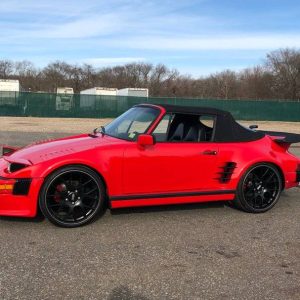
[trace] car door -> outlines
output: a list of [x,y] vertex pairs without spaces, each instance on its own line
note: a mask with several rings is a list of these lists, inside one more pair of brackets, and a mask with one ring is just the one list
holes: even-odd
[[216,189],[218,181],[217,155],[218,151],[217,145],[213,143],[193,144],[195,143],[158,143],[152,146],[148,146],[143,149],[134,144],[129,145],[125,150],[124,156],[123,173],[123,190],[124,194],[143,194],[160,193],[210,190]]
[[130,194],[134,195],[143,194],[160,194],[179,192],[208,191],[215,190],[218,185],[218,144],[211,142],[191,142],[179,141],[177,142],[163,141],[158,140],[156,144],[144,147],[140,147],[135,143],[130,143],[125,149],[124,153],[123,176],[123,193],[126,195]]

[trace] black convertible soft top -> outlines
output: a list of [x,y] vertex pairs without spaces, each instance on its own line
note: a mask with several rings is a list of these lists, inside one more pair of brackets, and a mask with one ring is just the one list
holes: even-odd
[[222,116],[231,115],[229,112],[215,108],[209,107],[200,107],[194,106],[196,107],[190,106],[181,106],[164,104],[160,104],[157,106],[163,107],[166,111],[167,112],[175,113],[192,114],[197,114],[201,115],[202,114],[215,115]]
[[[236,122],[231,113],[226,111],[210,107],[204,107],[182,106],[163,104],[159,104],[155,105],[165,109],[167,113],[182,114],[200,115],[204,115],[215,116],[216,120],[214,132],[214,142],[243,142],[254,141],[263,138],[265,135],[265,133],[257,131],[252,130],[245,127]],[[139,106],[149,106],[149,104],[140,104]]]

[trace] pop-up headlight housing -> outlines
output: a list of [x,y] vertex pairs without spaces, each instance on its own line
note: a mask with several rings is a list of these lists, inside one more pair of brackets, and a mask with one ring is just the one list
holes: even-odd
[[28,165],[26,164],[14,162],[10,162],[8,165],[7,169],[9,173],[13,173],[23,169],[27,167]]

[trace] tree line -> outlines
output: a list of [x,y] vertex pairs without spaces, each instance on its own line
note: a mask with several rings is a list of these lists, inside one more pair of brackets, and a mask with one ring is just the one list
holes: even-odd
[[27,91],[38,92],[55,92],[57,87],[73,87],[75,94],[85,89],[97,86],[101,87],[122,88],[127,87],[148,88],[150,96],[157,97],[182,97],[205,98],[236,99],[300,99],[300,50],[287,48],[274,51],[267,54],[262,64],[239,71],[226,70],[198,78],[180,74],[177,69],[171,69],[162,64],[154,65],[150,63],[132,63],[120,66],[102,68],[98,69],[89,64],[76,65],[60,61],[53,62],[42,68],[37,68],[31,61],[22,61],[0,60],[0,79],[19,79],[22,87]]

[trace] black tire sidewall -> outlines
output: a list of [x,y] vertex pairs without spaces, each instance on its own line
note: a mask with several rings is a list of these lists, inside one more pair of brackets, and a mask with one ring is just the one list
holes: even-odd
[[[69,165],[56,170],[47,177],[46,178],[43,184],[39,194],[39,206],[44,216],[52,223],[60,227],[73,228],[89,224],[97,218],[102,210],[103,210],[105,198],[105,187],[101,179],[97,173],[89,168],[84,166],[74,165]],[[53,217],[46,204],[46,193],[50,185],[56,177],[57,178],[61,173],[70,172],[73,171],[78,172],[83,172],[87,174],[93,178],[97,184],[99,189],[99,199],[97,207],[89,217],[81,221],[72,223],[64,222],[54,217]]]

